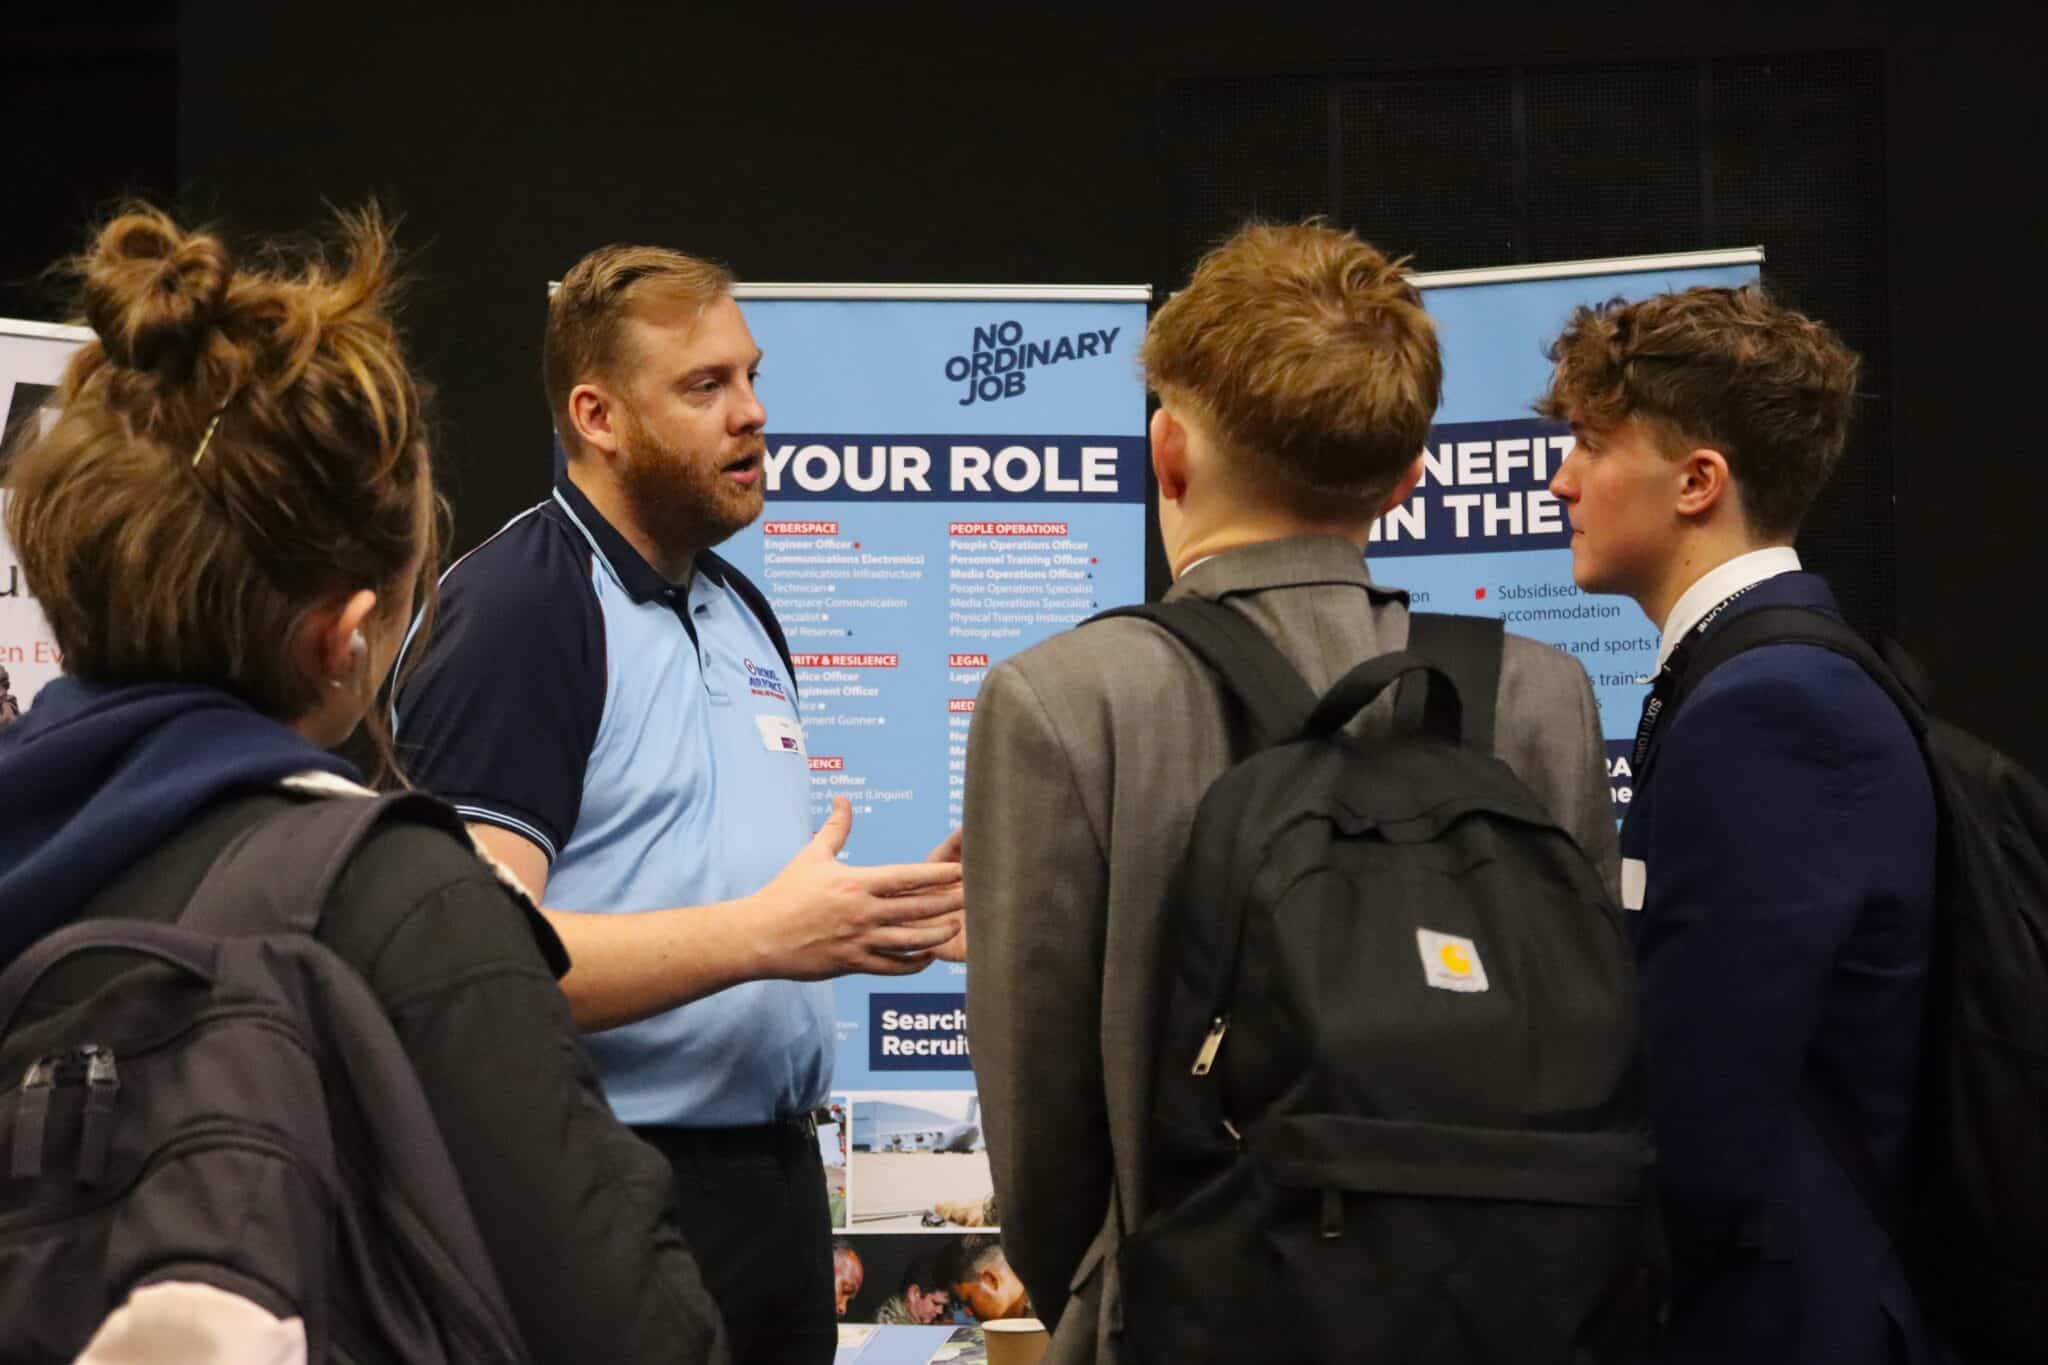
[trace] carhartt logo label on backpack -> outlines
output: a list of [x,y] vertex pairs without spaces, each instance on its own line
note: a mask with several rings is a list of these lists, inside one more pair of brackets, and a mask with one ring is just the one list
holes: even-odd
[[1417,940],[1427,983],[1435,988],[1458,992],[1483,992],[1489,989],[1488,980],[1475,943],[1469,939],[1418,928]]

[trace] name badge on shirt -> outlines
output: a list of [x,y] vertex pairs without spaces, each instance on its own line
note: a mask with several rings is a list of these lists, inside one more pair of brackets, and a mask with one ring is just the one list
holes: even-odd
[[1623,858],[1621,862],[1621,898],[1623,910],[1640,911],[1644,904],[1647,876],[1646,862],[1641,859]]
[[771,752],[789,753],[801,756],[805,754],[801,725],[790,717],[767,714],[757,714],[754,719],[765,749]]

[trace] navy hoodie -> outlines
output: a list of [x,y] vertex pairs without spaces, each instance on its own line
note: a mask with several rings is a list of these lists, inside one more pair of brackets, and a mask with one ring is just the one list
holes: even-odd
[[269,787],[288,776],[318,770],[359,781],[355,768],[223,691],[181,684],[99,687],[65,676],[46,686],[20,720],[0,730],[0,967],[11,961],[36,938],[73,920],[91,898],[134,862],[187,827],[193,817],[224,798]]

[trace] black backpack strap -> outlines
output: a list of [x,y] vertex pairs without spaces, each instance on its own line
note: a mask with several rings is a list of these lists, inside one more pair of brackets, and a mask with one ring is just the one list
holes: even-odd
[[206,939],[174,925],[145,921],[108,918],[94,918],[74,922],[37,939],[0,974],[0,1038],[5,1036],[23,1002],[51,969],[74,954],[89,951],[121,952],[154,960],[211,984],[214,978],[213,945]]
[[700,552],[700,562],[708,560],[713,571],[724,579],[743,599],[766,630],[785,668],[793,697],[797,689],[796,671],[784,631],[766,596],[747,576],[729,562],[707,550]]
[[1082,625],[1119,617],[1146,619],[1171,634],[1210,668],[1248,713],[1264,745],[1284,743],[1300,735],[1317,699],[1288,659],[1251,620],[1221,602],[1189,596],[1172,602],[1115,608],[1091,617]]
[[[1436,613],[1412,613],[1409,618],[1408,652],[1418,654],[1440,666],[1452,679],[1461,705],[1462,743],[1488,755],[1494,751],[1495,721],[1505,645],[1504,623],[1501,619]],[[1424,704],[1423,688],[1427,674],[1405,681],[1397,698],[1397,715],[1411,727],[1420,722]]]
[[1878,652],[1848,624],[1825,612],[1805,607],[1767,607],[1740,614],[1704,636],[1684,660],[1683,669],[1674,686],[1669,713],[1674,713],[1715,668],[1739,654],[1767,644],[1797,643],[1828,649],[1857,663],[1891,697],[1917,736],[1925,737],[1928,717],[1920,700]]
[[1339,678],[1319,700],[1305,727],[1305,734],[1319,738],[1330,737],[1372,703],[1389,687],[1412,677],[1424,685],[1414,692],[1419,702],[1411,727],[1455,745],[1463,743],[1463,707],[1456,683],[1438,663],[1408,650],[1370,657]]
[[460,820],[448,806],[424,794],[407,792],[380,796],[336,796],[308,799],[262,820],[235,837],[215,860],[177,920],[180,925],[208,935],[234,937],[286,932],[312,934],[343,870],[369,834],[387,819],[398,818],[434,825],[467,842]]

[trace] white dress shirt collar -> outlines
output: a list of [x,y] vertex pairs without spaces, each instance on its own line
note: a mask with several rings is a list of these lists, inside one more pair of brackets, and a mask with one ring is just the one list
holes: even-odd
[[1800,570],[1802,566],[1795,550],[1786,545],[1749,552],[1729,560],[1706,573],[1683,593],[1667,617],[1660,640],[1656,666],[1660,671],[1678,643],[1711,611],[1739,592],[1771,577]]

